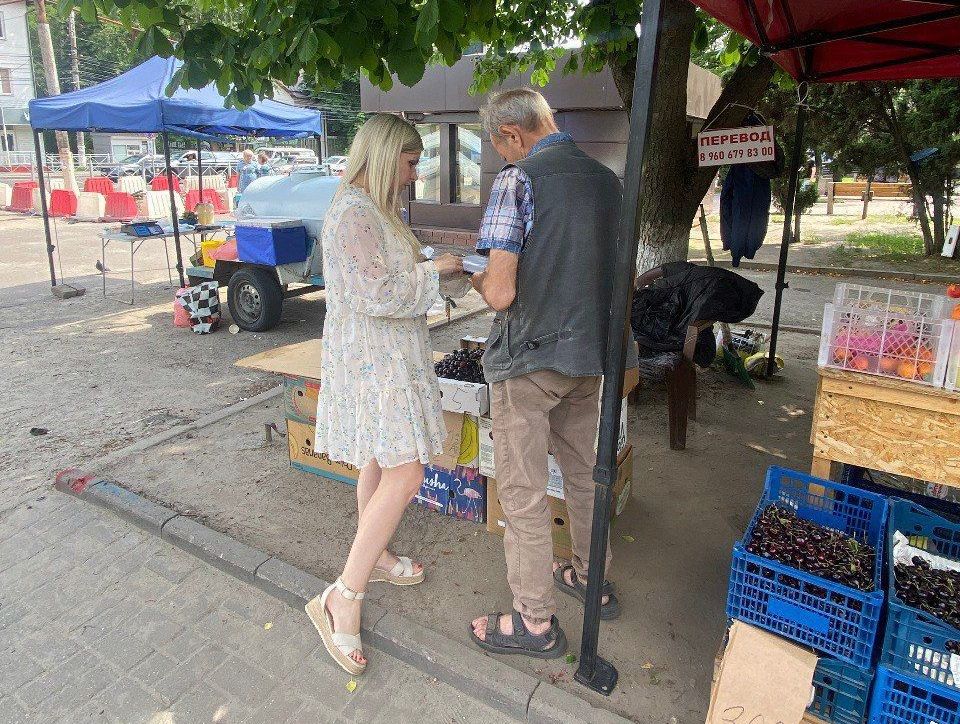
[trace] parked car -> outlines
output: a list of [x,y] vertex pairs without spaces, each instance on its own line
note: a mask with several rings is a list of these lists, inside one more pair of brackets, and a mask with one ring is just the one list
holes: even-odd
[[[241,154],[236,152],[227,152],[202,150],[201,155],[202,168],[205,174],[209,172],[224,173],[231,173],[241,159]],[[173,168],[179,172],[195,173],[197,165],[197,153],[194,149],[183,153],[172,162]]]
[[328,156],[325,162],[329,168],[332,175],[342,175],[347,165],[348,157],[344,156]]
[[283,161],[299,166],[320,163],[316,153],[313,149],[304,147],[262,147],[255,150],[256,155],[264,153],[272,165],[280,165]]
[[166,167],[163,155],[139,153],[128,156],[115,163],[102,163],[98,168],[98,172],[115,182],[122,176],[144,176],[147,182],[151,181],[153,177],[164,173]]

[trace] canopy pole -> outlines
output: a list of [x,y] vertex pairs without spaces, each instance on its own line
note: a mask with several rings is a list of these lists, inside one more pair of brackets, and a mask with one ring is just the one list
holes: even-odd
[[45,179],[43,167],[43,155],[40,142],[40,130],[34,129],[33,131],[39,189],[45,236],[50,278],[52,287],[56,287],[57,283],[55,269],[55,265],[53,253],[55,248],[52,242],[48,210],[46,200],[46,196]]
[[652,98],[657,70],[662,9],[661,0],[645,0],[642,16],[630,121],[630,129],[618,235],[619,241],[609,316],[608,338],[606,345],[597,462],[592,475],[596,484],[580,661],[574,679],[600,694],[610,695],[617,683],[618,669],[597,654],[604,563],[608,542],[612,488],[617,476],[617,451],[626,350],[629,337],[628,314],[632,301],[639,236],[637,214],[642,169],[652,113]]
[[783,229],[775,289],[775,300],[772,321],[768,360],[766,370],[766,377],[771,377],[777,372],[776,355],[783,291],[789,286],[785,279],[789,248],[792,237],[793,214],[798,186],[799,169],[804,151],[804,134],[807,111],[806,103],[807,83],[802,81],[798,87],[799,100],[793,152],[789,168],[787,196],[784,207],[784,218]]
[[175,194],[171,163],[169,137],[165,129],[162,133],[166,171],[170,204],[171,217],[173,226],[175,246],[177,262],[176,266],[178,274],[181,289],[186,286],[184,275],[182,255],[179,231],[178,216],[176,207]]
[[198,137],[197,142],[197,155],[198,177],[198,189],[200,202],[203,202],[203,200],[202,163],[201,156],[202,152],[201,141]]

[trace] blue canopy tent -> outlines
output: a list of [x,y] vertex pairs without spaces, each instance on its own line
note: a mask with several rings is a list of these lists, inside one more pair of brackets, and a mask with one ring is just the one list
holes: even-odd
[[33,129],[51,280],[55,287],[56,282],[39,136],[43,130],[162,133],[177,257],[177,268],[181,287],[184,283],[183,269],[171,168],[168,133],[173,133],[198,138],[216,138],[226,136],[265,136],[285,138],[319,137],[323,131],[323,116],[318,111],[298,108],[268,99],[263,100],[242,111],[225,107],[225,99],[212,84],[200,89],[177,89],[168,97],[166,90],[182,62],[174,58],[154,57],[115,78],[77,91],[29,101],[29,120]]

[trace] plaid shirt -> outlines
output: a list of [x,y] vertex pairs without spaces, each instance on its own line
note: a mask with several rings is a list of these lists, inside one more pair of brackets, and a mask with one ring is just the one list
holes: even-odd
[[[495,178],[488,203],[483,216],[476,248],[479,253],[486,254],[492,249],[499,249],[520,255],[533,226],[534,204],[532,185],[526,173],[517,166],[507,165]],[[568,133],[554,133],[543,138],[532,148],[528,156],[556,143],[574,141]]]

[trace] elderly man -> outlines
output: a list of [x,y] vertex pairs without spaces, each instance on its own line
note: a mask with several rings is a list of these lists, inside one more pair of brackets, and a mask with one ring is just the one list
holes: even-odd
[[[504,543],[508,581],[513,594],[513,614],[484,616],[471,622],[473,639],[483,649],[498,653],[518,653],[542,659],[563,656],[568,644],[555,615],[554,586],[584,601],[595,488],[592,478],[600,389],[617,240],[621,185],[615,173],[580,150],[567,133],[560,133],[544,96],[530,89],[518,88],[493,96],[481,111],[481,119],[494,147],[507,163],[495,180],[479,234],[478,252],[490,254],[486,272],[472,276],[474,286],[497,313],[482,362],[490,388],[499,499],[507,522]],[[551,520],[547,498],[547,451],[554,452],[563,474],[573,552],[572,565],[553,567]],[[601,619],[619,616],[619,604],[609,583],[605,583]]]

